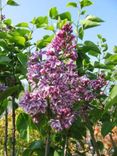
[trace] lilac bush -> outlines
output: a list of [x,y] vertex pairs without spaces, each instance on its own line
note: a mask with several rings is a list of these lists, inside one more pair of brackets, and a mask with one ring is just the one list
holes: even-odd
[[80,101],[89,102],[97,97],[98,93],[95,91],[101,92],[101,89],[106,83],[103,76],[101,74],[97,80],[91,80],[85,76],[87,75],[81,76],[79,75],[77,70],[76,61],[78,58],[76,46],[76,41],[75,37],[72,33],[72,28],[71,24],[67,23],[62,28],[62,29],[57,32],[55,37],[52,41],[48,46],[45,51],[34,52],[29,58],[28,67],[28,75],[27,73],[28,80],[31,86],[31,92],[26,92],[23,98],[20,102],[20,106],[29,114],[30,114],[35,121],[39,121],[39,114],[47,114],[48,110],[50,115],[48,122],[52,128],[56,130],[56,131],[60,131],[64,129],[68,129],[72,125],[75,120],[77,116],[77,112],[74,108]]

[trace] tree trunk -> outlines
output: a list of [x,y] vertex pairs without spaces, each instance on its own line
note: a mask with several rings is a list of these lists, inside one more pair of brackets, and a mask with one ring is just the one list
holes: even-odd
[[15,98],[16,97],[12,96],[12,149],[11,156],[15,156],[16,154],[15,155],[16,151],[15,147],[16,143],[15,132],[15,107],[14,106],[15,102]]
[[6,107],[5,116],[5,130],[4,143],[4,156],[8,156],[7,146],[8,138],[8,111]]

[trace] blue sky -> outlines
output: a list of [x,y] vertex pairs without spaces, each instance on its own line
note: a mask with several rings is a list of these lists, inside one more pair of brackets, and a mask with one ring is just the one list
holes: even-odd
[[[110,48],[111,50],[114,45],[117,45],[117,30],[116,32],[117,26],[117,0],[92,0],[94,3],[94,5],[90,7],[86,8],[88,14],[96,15],[96,16],[100,17],[105,21],[101,26],[94,28],[86,30],[85,35],[85,39],[94,41],[95,43],[97,40],[97,34],[102,34],[107,40],[107,42]],[[4,10],[4,12],[7,18],[11,18],[13,21],[13,23],[25,22],[25,21],[29,22],[30,21],[35,17],[41,16],[48,15],[48,10],[52,7],[57,7],[60,13],[65,11],[69,11],[72,13],[74,20],[76,17],[76,13],[75,9],[67,8],[66,7],[66,3],[71,1],[69,0],[15,0],[21,5],[18,7],[13,7],[7,6]],[[44,32],[45,31],[40,31],[39,34],[36,34],[37,39],[41,38],[43,36]],[[78,0],[70,0],[75,2]]]

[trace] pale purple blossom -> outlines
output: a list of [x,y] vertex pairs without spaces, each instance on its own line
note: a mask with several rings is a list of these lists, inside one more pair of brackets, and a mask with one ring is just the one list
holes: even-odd
[[41,113],[42,113],[42,114],[46,112],[47,105],[47,101],[41,97],[40,96],[38,93],[39,92],[35,92],[31,93],[26,92],[23,98],[20,102],[20,106],[23,107],[23,108],[25,111],[26,112],[32,116],[33,117],[38,114]]
[[57,131],[62,131],[63,130],[62,126],[60,122],[60,120],[55,119],[51,119],[49,122],[51,127]]
[[72,110],[68,108],[64,108],[59,110],[59,114],[57,115],[56,119],[51,119],[50,122],[51,127],[57,131],[61,131],[61,130],[69,128],[73,123],[75,118],[75,116],[74,112],[72,112]]

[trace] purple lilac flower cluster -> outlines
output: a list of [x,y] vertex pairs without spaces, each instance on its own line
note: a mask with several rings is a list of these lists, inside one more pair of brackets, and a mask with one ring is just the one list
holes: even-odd
[[50,55],[60,56],[61,55],[63,56],[64,54],[64,59],[68,57],[72,59],[72,60],[76,60],[77,58],[76,46],[75,41],[75,37],[72,33],[73,29],[72,31],[72,26],[70,24],[66,24],[56,35],[56,36],[50,45],[50,50],[48,50],[47,54]]
[[76,113],[74,109],[73,109],[75,104],[82,100],[90,101],[94,98],[96,98],[96,94],[93,94],[94,90],[101,89],[105,84],[104,78],[100,77],[96,80],[90,80],[85,76],[79,77],[76,68],[75,60],[78,58],[76,50],[76,45],[75,38],[72,33],[72,28],[71,24],[65,24],[62,29],[58,32],[53,40],[47,48],[46,51],[42,51],[33,53],[29,59],[28,66],[28,72],[27,76],[29,81],[31,85],[31,89],[32,89],[30,93],[25,93],[24,98],[21,100],[20,105],[28,113],[34,118],[36,117],[38,121],[39,114],[47,113],[48,107],[51,112],[52,116],[49,122],[52,128],[58,131],[68,128],[72,125],[76,117]]
[[[30,93],[26,92],[24,98],[21,103],[23,108],[25,108],[23,109],[31,115],[34,116],[40,113],[45,113],[47,105],[47,103],[45,99],[42,99],[38,93],[39,92],[34,92]],[[28,107],[25,107],[26,102],[28,105]]]

